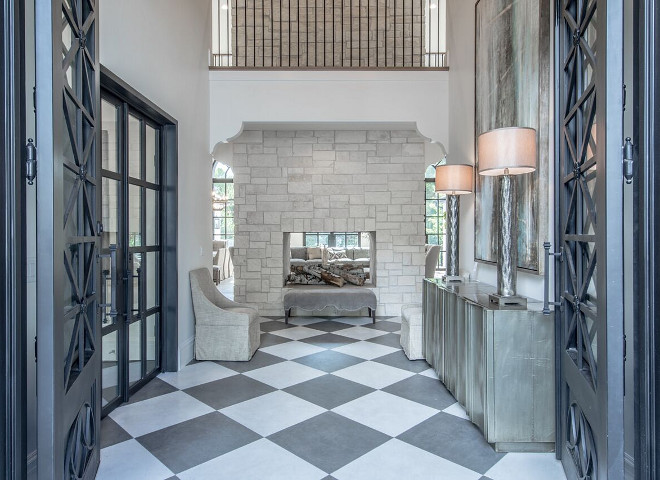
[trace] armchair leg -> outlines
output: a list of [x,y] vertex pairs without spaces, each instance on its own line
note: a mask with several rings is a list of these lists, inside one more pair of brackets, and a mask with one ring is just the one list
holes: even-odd
[[285,309],[285,324],[288,324],[289,317],[291,312],[291,308],[287,309]]
[[368,311],[369,315],[372,319],[372,323],[375,324],[376,322],[376,314],[375,316],[376,310],[374,309],[370,309],[372,308],[368,307]]

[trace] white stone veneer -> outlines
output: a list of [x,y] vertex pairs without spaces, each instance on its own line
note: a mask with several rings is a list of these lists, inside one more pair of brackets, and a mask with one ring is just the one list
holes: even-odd
[[262,315],[281,315],[283,292],[283,233],[311,231],[376,231],[376,285],[373,289],[379,300],[377,315],[399,315],[401,306],[406,303],[420,302],[425,260],[424,189],[424,174],[426,167],[424,144],[426,140],[414,131],[331,131],[292,131],[245,131],[233,141],[232,165],[234,172],[236,229],[234,242],[235,300],[258,305]]

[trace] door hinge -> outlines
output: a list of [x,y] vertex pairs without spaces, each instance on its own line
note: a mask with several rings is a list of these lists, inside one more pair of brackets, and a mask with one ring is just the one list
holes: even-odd
[[25,174],[27,180],[29,185],[33,185],[35,179],[37,175],[37,149],[32,138],[29,138],[26,145]]
[[97,235],[99,235],[100,236],[103,232],[104,234],[104,226],[102,222],[101,221],[97,221]]
[[632,142],[630,137],[626,137],[623,147],[623,173],[626,184],[631,184],[633,180],[634,172],[634,146]]

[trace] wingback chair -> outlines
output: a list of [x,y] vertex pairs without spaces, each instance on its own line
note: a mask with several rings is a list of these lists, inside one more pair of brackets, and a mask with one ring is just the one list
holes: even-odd
[[256,308],[230,300],[219,292],[214,284],[208,269],[204,268],[189,272],[195,320],[195,359],[200,360],[249,361],[260,344],[260,325],[259,314]]
[[425,272],[425,278],[434,278],[439,257],[440,251],[440,246],[436,245],[427,245],[426,249]]

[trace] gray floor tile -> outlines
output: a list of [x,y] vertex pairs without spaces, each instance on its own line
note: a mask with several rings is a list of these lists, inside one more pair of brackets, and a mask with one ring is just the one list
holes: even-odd
[[407,358],[404,352],[400,350],[373,360],[373,361],[405,370],[416,373],[420,373],[430,368],[429,364],[424,360],[414,360],[412,361]]
[[261,332],[271,332],[289,328],[295,327],[295,325],[289,325],[284,323],[284,321],[272,320],[273,321],[263,322],[260,324]]
[[351,326],[344,323],[333,321],[335,320],[329,319],[321,322],[315,323],[311,326],[316,330],[321,330],[327,332],[332,332],[337,331],[343,329],[350,328]]
[[491,478],[484,476],[483,476],[478,480],[492,480]]
[[123,442],[132,438],[128,433],[109,417],[105,417],[101,423],[101,448],[104,448]]
[[439,380],[420,375],[419,374],[384,388],[383,391],[439,410],[443,410],[457,402],[454,398]]
[[[250,361],[244,362],[246,361],[216,361],[215,363],[237,372],[242,373],[278,363],[284,361],[282,358],[257,350]],[[261,347],[265,348],[267,346],[262,343]],[[278,336],[270,335],[274,338]],[[279,342],[283,344],[287,342]]]
[[146,449],[174,473],[178,473],[193,467],[248,444],[261,438],[259,435],[216,411],[209,414],[136,438]]
[[386,442],[390,437],[367,427],[347,419],[331,412],[327,412],[270,436],[270,440],[303,459],[328,473],[333,472],[373,449]]
[[275,390],[273,387],[252,379],[243,375],[238,375],[199,385],[185,390],[185,392],[217,410],[269,393]]
[[392,322],[385,320],[376,320],[378,321],[374,324],[365,325],[365,328],[370,328],[384,331],[393,332],[397,331],[401,329],[401,323]]
[[477,472],[483,474],[496,463],[503,458],[505,454],[495,452],[493,448],[487,443],[478,428],[469,421],[441,412],[407,431],[397,437],[401,440]]
[[387,346],[401,349],[400,339],[400,335],[391,333],[370,339],[366,340],[366,341]]
[[[351,343],[357,342],[358,340],[348,337],[338,335],[331,333],[327,333],[320,335],[300,340],[300,341],[324,348],[330,349]],[[344,325],[350,328],[350,325]]]
[[293,360],[299,363],[330,373],[365,361],[364,359],[359,358],[333,351],[328,350],[323,352],[317,353]]
[[286,338],[276,335],[269,333],[262,333],[260,341],[260,348],[264,348],[270,346],[276,345],[288,342],[293,340]]
[[326,375],[286,388],[286,392],[327,409],[331,409],[339,406],[375,391],[371,388],[333,375]]
[[168,479],[165,480],[179,480],[179,477],[175,476],[171,476],[173,477],[169,477]]
[[153,378],[148,384],[132,395],[128,403],[126,404],[131,404],[173,392],[177,390],[177,388],[166,382],[158,378]]

